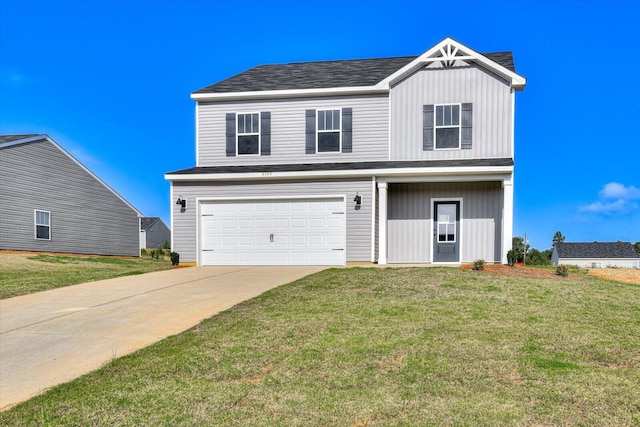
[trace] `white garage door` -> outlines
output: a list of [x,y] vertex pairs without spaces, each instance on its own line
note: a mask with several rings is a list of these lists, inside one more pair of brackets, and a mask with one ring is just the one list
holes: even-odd
[[346,220],[344,199],[342,198],[309,199],[226,201],[202,202],[200,210],[201,220],[201,265],[345,265]]

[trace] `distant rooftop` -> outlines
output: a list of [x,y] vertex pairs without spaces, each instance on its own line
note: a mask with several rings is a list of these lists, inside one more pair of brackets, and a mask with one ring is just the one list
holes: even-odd
[[557,243],[555,247],[559,258],[640,258],[640,254],[637,253],[630,242],[593,242],[589,243]]

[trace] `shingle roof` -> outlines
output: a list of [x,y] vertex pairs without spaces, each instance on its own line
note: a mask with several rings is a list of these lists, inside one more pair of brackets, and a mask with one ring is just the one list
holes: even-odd
[[[341,87],[358,87],[375,85],[418,57],[415,56],[383,58],[292,63],[272,65],[261,65],[250,69],[194,92],[195,94],[202,93],[218,93],[284,90],[317,89]],[[488,58],[510,70],[515,72],[512,52],[498,52],[483,54]]]
[[559,258],[640,258],[640,254],[635,251],[632,244],[628,242],[593,242],[591,243],[557,243],[555,247]]
[[0,135],[0,144],[5,143],[13,142],[19,140],[40,136],[44,138],[47,135],[41,134],[25,134],[21,135]]
[[195,167],[168,173],[178,175],[203,174],[242,173],[271,172],[339,171],[350,170],[359,170],[405,168],[451,167],[462,166],[460,167],[479,166],[514,166],[513,160],[509,158],[495,158],[493,159],[470,159],[448,160],[408,161],[351,162],[331,163],[261,165]]
[[141,229],[146,231],[147,230],[151,227],[158,221],[161,219],[158,217],[143,217],[142,216],[140,225]]

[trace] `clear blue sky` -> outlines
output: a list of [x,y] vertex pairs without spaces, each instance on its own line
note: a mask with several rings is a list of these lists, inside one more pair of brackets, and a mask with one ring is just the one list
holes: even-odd
[[0,0],[0,134],[47,133],[147,216],[161,216],[169,225],[169,183],[164,180],[163,173],[195,166],[195,119],[191,92],[259,64],[410,55],[419,55],[448,35],[479,52],[513,51],[518,72],[528,78],[527,88],[516,95],[516,159],[514,236],[527,235],[532,246],[542,250],[550,247],[553,234],[559,230],[571,241],[640,241],[640,88],[640,56],[636,51],[640,41],[640,1],[373,1],[323,0],[319,1],[91,0]]

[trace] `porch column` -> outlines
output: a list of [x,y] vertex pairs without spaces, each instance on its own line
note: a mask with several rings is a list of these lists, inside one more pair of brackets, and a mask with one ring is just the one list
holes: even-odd
[[503,218],[502,237],[503,235],[502,244],[502,263],[507,265],[507,252],[512,248],[513,226],[513,176],[512,173],[509,177],[504,179],[502,184],[503,190]]
[[387,183],[385,179],[378,180],[378,205],[379,245],[379,251],[378,264],[383,265],[387,264]]

